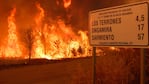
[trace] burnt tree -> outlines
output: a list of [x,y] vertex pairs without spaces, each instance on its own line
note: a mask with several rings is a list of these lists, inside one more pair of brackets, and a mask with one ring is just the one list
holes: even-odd
[[24,39],[23,39],[25,43],[25,45],[28,51],[29,61],[31,60],[32,52],[32,48],[34,40],[33,32],[32,28],[29,28],[25,30],[24,33],[24,37],[23,35]]

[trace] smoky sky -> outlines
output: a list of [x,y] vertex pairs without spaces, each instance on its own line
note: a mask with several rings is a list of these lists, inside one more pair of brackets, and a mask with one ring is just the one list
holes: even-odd
[[[47,22],[48,22],[50,18],[52,22],[58,18],[60,18],[65,21],[65,25],[70,24],[73,26],[73,30],[75,31],[80,30],[84,30],[88,31],[88,15],[89,11],[98,9],[108,7],[119,5],[131,2],[139,1],[143,1],[141,0],[72,0],[72,3],[69,8],[65,9],[63,6],[63,0],[4,0],[0,0],[0,43],[6,36],[7,38],[8,31],[8,27],[7,18],[10,14],[10,12],[15,6],[17,11],[15,16],[17,28],[17,31],[23,31],[23,29],[30,27],[34,22],[34,18],[38,11],[35,5],[36,3],[40,3],[41,7],[43,8],[45,12],[45,16],[44,21]],[[57,1],[61,4],[58,4],[57,6],[56,1]]]

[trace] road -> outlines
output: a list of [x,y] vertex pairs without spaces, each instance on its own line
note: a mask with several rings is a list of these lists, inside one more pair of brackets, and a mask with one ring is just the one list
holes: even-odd
[[0,84],[79,84],[77,83],[86,84],[92,84],[92,75],[93,71],[92,58],[82,58],[80,59],[76,59],[68,61],[61,61],[54,63],[42,64],[25,66],[13,68],[3,69],[5,70],[0,70]]

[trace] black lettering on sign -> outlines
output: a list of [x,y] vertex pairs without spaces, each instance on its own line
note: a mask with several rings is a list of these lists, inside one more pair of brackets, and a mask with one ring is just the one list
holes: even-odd
[[93,22],[92,20],[92,26],[98,26],[98,20],[94,20]]
[[112,28],[110,27],[101,27],[99,28],[94,28],[92,29],[92,33],[96,33],[107,32],[112,32]]
[[92,35],[92,40],[114,40],[114,35],[112,34],[108,34],[110,35]]
[[99,20],[101,26],[102,25],[115,24],[121,24],[121,18],[113,18],[111,19]]

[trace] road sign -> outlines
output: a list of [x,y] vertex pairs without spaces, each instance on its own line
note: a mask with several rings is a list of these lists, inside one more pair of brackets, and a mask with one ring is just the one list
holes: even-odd
[[114,7],[107,8],[91,11],[89,13],[89,20],[90,38],[90,44],[93,46],[147,46],[149,45],[149,41],[148,32],[149,32],[148,27],[148,13],[149,3],[147,2],[138,2],[140,3],[135,3],[131,4],[118,6]]

